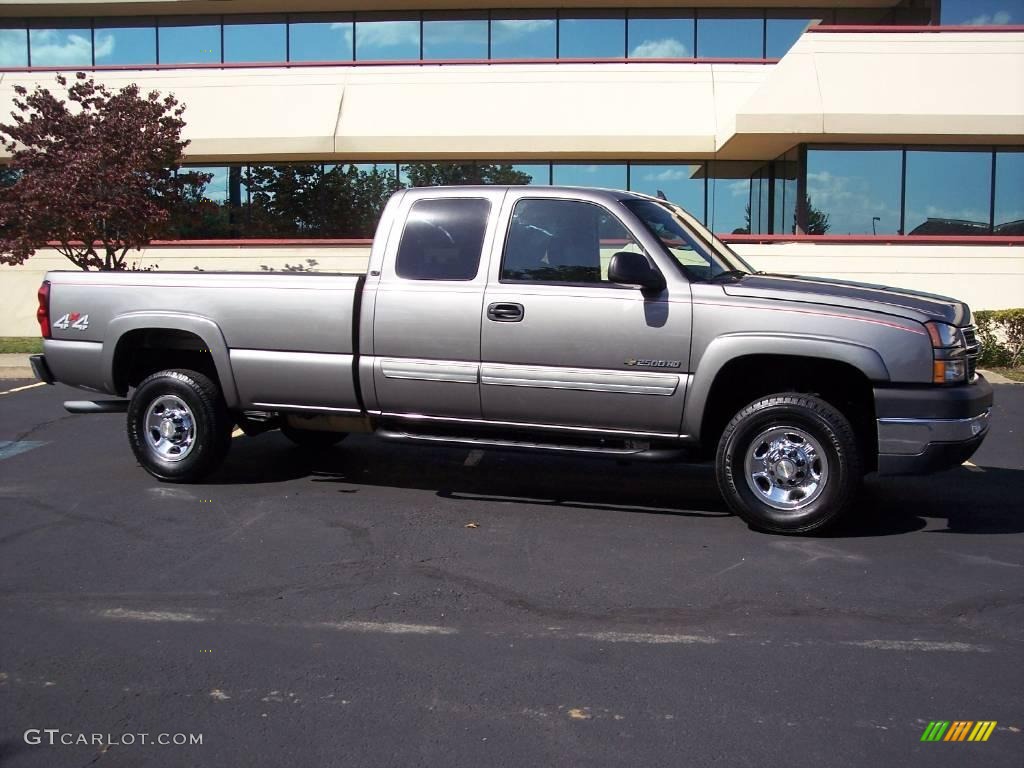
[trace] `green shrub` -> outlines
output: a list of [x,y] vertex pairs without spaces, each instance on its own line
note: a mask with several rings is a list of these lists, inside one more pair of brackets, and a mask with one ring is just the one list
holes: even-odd
[[978,335],[983,347],[979,365],[983,367],[1015,367],[1024,364],[1024,307],[1001,310],[986,310],[975,312],[974,317]]

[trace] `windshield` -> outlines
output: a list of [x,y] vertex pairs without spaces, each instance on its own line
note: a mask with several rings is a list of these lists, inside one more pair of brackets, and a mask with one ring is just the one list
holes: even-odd
[[648,231],[655,236],[691,279],[698,280],[708,280],[723,274],[753,274],[755,270],[685,211],[669,202],[635,198],[622,201],[624,205],[639,218]]

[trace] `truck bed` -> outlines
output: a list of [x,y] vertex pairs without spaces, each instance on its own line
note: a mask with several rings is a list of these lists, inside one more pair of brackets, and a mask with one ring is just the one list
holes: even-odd
[[[233,387],[224,387],[228,404],[240,407],[297,407],[316,404],[322,409],[357,410],[353,364],[356,352],[355,317],[363,274],[157,272],[108,273],[60,271],[45,276],[51,285],[52,339],[43,342],[47,359],[54,361],[54,375],[62,382],[112,393],[117,392],[114,367],[117,347],[133,330],[166,328],[198,335],[220,372],[233,376]],[[66,328],[59,320],[67,315]]]

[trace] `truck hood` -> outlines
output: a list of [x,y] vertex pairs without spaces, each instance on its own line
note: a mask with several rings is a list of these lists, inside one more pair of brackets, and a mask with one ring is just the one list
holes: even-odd
[[878,285],[790,275],[752,274],[723,285],[724,292],[734,296],[802,302],[884,313],[923,322],[933,320],[959,326],[967,325],[970,321],[970,309],[966,304],[951,298],[927,293]]

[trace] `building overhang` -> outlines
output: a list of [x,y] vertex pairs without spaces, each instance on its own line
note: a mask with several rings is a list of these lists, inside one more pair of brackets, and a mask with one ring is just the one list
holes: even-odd
[[773,157],[799,142],[873,144],[995,144],[1020,143],[1024,137],[1024,30],[994,31],[872,31],[840,32],[831,28],[804,34],[729,121],[720,126],[717,144],[720,157]]

